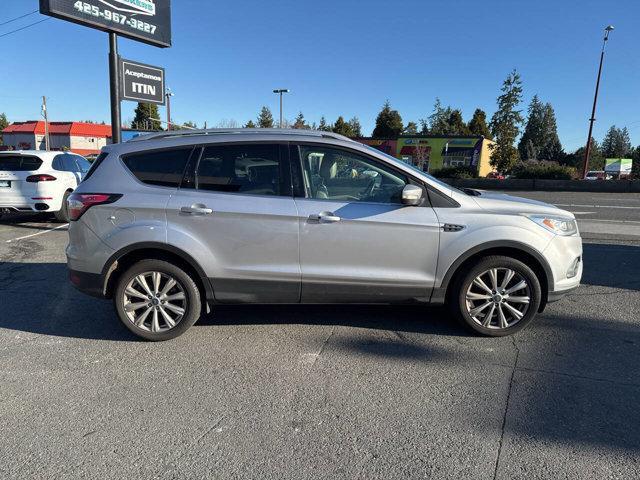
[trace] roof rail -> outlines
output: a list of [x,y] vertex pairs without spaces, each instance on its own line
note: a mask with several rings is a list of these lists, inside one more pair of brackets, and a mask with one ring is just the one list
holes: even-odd
[[331,138],[346,141],[354,141],[345,136],[331,132],[320,131],[316,130],[294,129],[264,128],[217,128],[219,129],[178,130],[157,132],[153,133],[140,135],[127,141],[133,142],[171,138],[198,136],[208,136],[224,134],[226,135],[233,134],[275,135],[289,135]]

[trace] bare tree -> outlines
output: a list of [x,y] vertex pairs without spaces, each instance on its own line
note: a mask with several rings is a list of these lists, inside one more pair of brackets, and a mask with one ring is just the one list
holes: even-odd
[[414,148],[414,152],[413,161],[414,165],[421,170],[424,170],[424,166],[426,162],[428,162],[430,155],[430,147],[424,144],[421,144],[419,139],[416,139],[417,143]]
[[239,122],[234,119],[222,119],[217,123],[217,128],[239,128],[240,126]]

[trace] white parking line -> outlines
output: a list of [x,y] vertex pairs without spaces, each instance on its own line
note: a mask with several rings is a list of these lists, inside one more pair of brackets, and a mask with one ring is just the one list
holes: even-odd
[[575,212],[571,212],[575,215],[581,215],[594,214],[597,212],[589,212],[583,211],[577,212],[577,211]]
[[44,230],[36,233],[20,237],[13,239],[7,240],[6,243],[10,243],[33,237],[47,233],[60,229],[69,225],[70,224],[66,223],[53,228]]

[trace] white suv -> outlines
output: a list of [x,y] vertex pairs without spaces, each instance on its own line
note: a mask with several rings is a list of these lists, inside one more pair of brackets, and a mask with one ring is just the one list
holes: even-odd
[[90,167],[89,162],[81,156],[67,152],[25,151],[16,151],[0,152],[0,214],[12,212],[53,212],[59,221],[65,222],[69,220],[66,200],[71,193],[78,185]]

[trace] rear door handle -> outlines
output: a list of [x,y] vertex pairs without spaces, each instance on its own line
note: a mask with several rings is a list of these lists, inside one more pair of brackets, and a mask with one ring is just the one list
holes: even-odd
[[185,214],[198,215],[205,215],[213,213],[212,209],[207,207],[203,204],[194,204],[190,206],[183,206],[180,208],[180,212]]
[[340,221],[341,217],[335,215],[333,212],[324,211],[317,214],[313,214],[308,217],[309,223],[335,223]]

